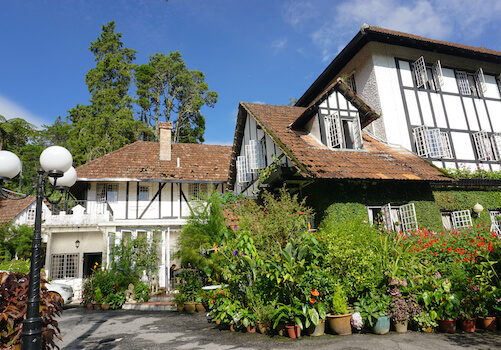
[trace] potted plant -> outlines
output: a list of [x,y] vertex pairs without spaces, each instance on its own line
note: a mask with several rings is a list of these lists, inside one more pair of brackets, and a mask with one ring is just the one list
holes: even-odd
[[104,310],[109,310],[110,308],[109,297],[111,296],[107,296],[105,297],[104,297],[102,301],[101,308]]
[[461,318],[460,323],[462,330],[466,332],[475,332],[476,327],[477,315],[480,309],[478,302],[478,287],[471,285],[469,285],[466,289],[460,296],[460,314]]
[[393,278],[389,277],[389,285],[387,289],[387,293],[391,299],[390,305],[391,307],[390,318],[394,325],[396,332],[401,333],[407,332],[408,325],[408,321],[421,312],[420,307],[415,296],[411,295],[412,296],[403,297],[401,289],[406,287],[407,283],[406,279]]
[[110,305],[110,309],[121,309],[123,305],[125,302],[125,295],[124,291],[116,291],[116,292],[109,295],[108,296],[108,301]]
[[433,331],[438,325],[438,323],[433,319],[432,318],[429,312],[424,310],[421,310],[421,312],[413,317],[413,320],[417,326],[419,330],[429,333]]
[[363,318],[372,329],[375,334],[385,334],[389,332],[390,326],[390,320],[387,315],[390,305],[390,298],[387,294],[376,295],[371,292],[354,305],[356,306],[355,311],[360,312]]
[[340,284],[336,284],[332,295],[331,304],[331,313],[327,315],[327,321],[330,328],[333,332],[339,335],[347,335],[352,333],[351,326],[351,313],[348,313],[348,300],[346,294]]
[[296,326],[302,327],[302,323],[301,318],[302,314],[301,310],[294,305],[289,305],[278,302],[276,310],[272,317],[274,321],[273,326],[274,329],[277,329],[278,325],[282,322],[284,323],[290,338],[296,338],[297,335]]
[[256,316],[252,309],[246,308],[240,310],[240,320],[242,325],[246,328],[247,332],[251,333],[255,333],[256,331],[256,321],[257,323]]
[[184,294],[180,292],[174,294],[174,298],[173,299],[176,305],[177,309],[178,312],[182,312],[184,309],[184,305],[186,301],[186,298]]
[[262,334],[268,334],[271,329],[271,323],[273,315],[275,311],[275,308],[273,304],[266,304],[258,306],[253,306],[253,311],[256,316],[256,322],[258,331]]
[[432,292],[425,291],[422,296],[424,302],[427,308],[431,309],[430,315],[431,315],[433,319],[437,319],[440,328],[443,332],[450,333],[454,333],[456,330],[456,322],[459,315],[459,309],[460,301],[456,294],[451,292],[451,284],[449,280],[445,280]]
[[94,298],[94,310],[99,310],[101,309],[101,305],[103,298],[103,296],[100,288],[98,286],[95,291]]

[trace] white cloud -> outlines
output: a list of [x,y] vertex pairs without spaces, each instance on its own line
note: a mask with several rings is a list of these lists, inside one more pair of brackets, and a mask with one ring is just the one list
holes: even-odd
[[309,21],[316,16],[317,7],[308,1],[294,0],[286,3],[283,7],[282,16],[285,22],[290,24],[294,29],[298,31],[302,31],[305,23]]
[[274,41],[271,46],[275,51],[279,51],[284,49],[287,45],[287,39],[283,38],[285,39],[279,39]]
[[4,96],[0,95],[0,115],[4,116],[7,119],[17,118],[21,118],[34,125],[38,127],[44,124],[48,124],[43,119],[43,118],[29,111],[15,102],[10,100]]

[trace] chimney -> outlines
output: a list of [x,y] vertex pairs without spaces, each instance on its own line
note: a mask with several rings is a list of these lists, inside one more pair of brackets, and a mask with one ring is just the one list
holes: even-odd
[[173,126],[172,122],[159,122],[160,145],[159,158],[161,160],[170,161],[172,156],[171,153],[171,137]]

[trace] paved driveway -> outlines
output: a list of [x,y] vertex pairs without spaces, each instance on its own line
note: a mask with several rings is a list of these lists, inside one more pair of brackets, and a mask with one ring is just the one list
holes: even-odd
[[59,322],[63,340],[57,344],[63,349],[149,349],[213,349],[217,350],[236,349],[254,349],[258,350],[277,349],[309,349],[313,350],[332,349],[404,350],[427,349],[501,349],[501,331],[493,332],[479,331],[473,334],[458,333],[450,335],[441,333],[429,334],[414,332],[403,334],[391,332],[387,335],[357,334],[349,336],[339,336],[303,337],[299,339],[291,339],[284,337],[269,337],[258,334],[232,332],[216,328],[214,324],[208,323],[205,315],[170,312],[151,312],[128,310],[106,311],[90,311],[80,307],[66,308]]

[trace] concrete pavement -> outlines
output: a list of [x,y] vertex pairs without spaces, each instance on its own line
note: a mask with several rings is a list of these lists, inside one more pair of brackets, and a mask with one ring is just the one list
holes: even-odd
[[122,350],[137,349],[207,349],[222,350],[231,349],[268,350],[313,348],[317,350],[329,349],[372,350],[378,349],[395,350],[439,349],[443,350],[456,349],[501,349],[501,331],[489,332],[481,330],[473,334],[463,333],[450,334],[438,333],[429,334],[414,332],[399,334],[392,332],[386,335],[358,334],[347,336],[339,336],[327,335],[319,337],[302,336],[300,340],[276,336],[270,337],[259,334],[232,332],[218,329],[213,323],[208,323],[206,316],[202,314],[190,314],[167,311],[147,311],[127,310],[101,311],[87,310],[81,307],[70,306],[64,310],[62,317],[58,319],[63,339],[56,343],[63,349],[118,349]]

